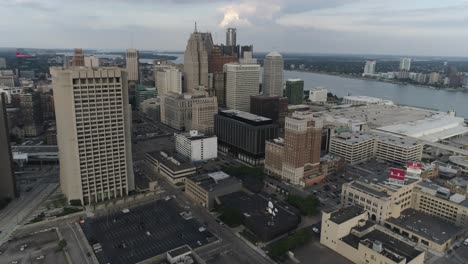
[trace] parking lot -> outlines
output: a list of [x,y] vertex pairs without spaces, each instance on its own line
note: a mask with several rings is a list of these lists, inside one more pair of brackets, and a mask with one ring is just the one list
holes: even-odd
[[95,248],[96,256],[100,263],[110,263],[114,264],[123,263],[135,263],[164,253],[170,250],[186,244],[192,248],[196,248],[214,241],[217,239],[213,234],[204,228],[200,223],[193,219],[186,220],[179,214],[184,211],[178,207],[175,201],[171,200],[159,200],[148,204],[133,208],[126,212],[121,211],[113,212],[107,215],[96,218],[87,218],[81,225],[84,232],[91,246]]
[[16,264],[25,263],[31,264],[50,263],[67,263],[63,251],[58,251],[58,242],[59,242],[57,234],[55,230],[50,231],[44,232],[13,239],[3,244],[0,248],[0,263],[18,263]]

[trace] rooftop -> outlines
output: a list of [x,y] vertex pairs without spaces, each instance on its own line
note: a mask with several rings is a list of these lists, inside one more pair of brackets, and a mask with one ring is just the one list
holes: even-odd
[[342,132],[334,137],[334,140],[337,141],[345,142],[349,144],[358,144],[364,142],[366,142],[375,138],[376,137],[372,135],[367,133],[363,133],[357,132],[353,133],[349,132]]
[[192,249],[187,245],[185,245],[180,247],[167,252],[167,254],[171,256],[173,258],[181,255],[192,251]]
[[393,102],[389,100],[385,100],[381,98],[372,97],[368,96],[345,96],[344,99],[356,101],[361,101],[366,102],[370,104],[393,104]]
[[290,78],[286,80],[289,82],[296,82],[303,81],[303,79],[297,78]]
[[179,134],[185,137],[190,140],[197,140],[209,138],[216,137],[214,136],[208,136],[204,134],[199,132],[196,130],[192,130],[188,132],[181,133]]
[[247,112],[236,110],[225,110],[220,112],[224,114],[227,116],[233,116],[250,121],[258,122],[267,121],[271,121],[271,119],[264,117],[252,114]]
[[440,219],[433,216],[427,215],[423,213],[413,209],[406,209],[401,213],[400,217],[396,218],[390,218],[386,221],[397,226],[404,230],[407,230],[415,233],[426,239],[437,243],[438,244],[442,244],[464,231],[463,228],[452,225]]
[[358,181],[356,181],[351,183],[351,187],[362,191],[371,195],[375,196],[379,198],[386,198],[391,196],[387,193],[386,192],[371,188],[362,183]]
[[206,191],[210,192],[216,189],[223,188],[230,185],[237,184],[241,183],[241,181],[234,177],[231,177],[223,172],[220,171],[213,173],[196,175],[188,178],[190,180],[194,182],[201,187]]
[[188,169],[195,169],[194,165],[185,157],[172,150],[165,150],[161,151],[156,151],[148,153],[146,154],[149,156],[159,161],[159,162],[173,171],[176,171]]
[[377,141],[385,143],[402,147],[410,148],[421,144],[417,143],[418,142],[412,139],[394,136],[381,134],[377,134]]
[[365,213],[367,213],[366,212],[363,207],[361,207],[356,205],[352,205],[337,210],[331,213],[331,215],[330,220],[337,224],[341,224],[356,217]]

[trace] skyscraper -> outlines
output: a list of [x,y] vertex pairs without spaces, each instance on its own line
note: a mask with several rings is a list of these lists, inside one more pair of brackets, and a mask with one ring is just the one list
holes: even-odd
[[291,104],[296,105],[301,104],[303,103],[304,93],[304,80],[300,79],[288,79],[286,82],[286,96],[288,99],[288,103]]
[[225,93],[226,95],[224,74],[223,70],[224,64],[232,62],[237,62],[238,60],[236,53],[232,55],[224,54],[221,46],[215,45],[212,50],[209,62],[209,73],[213,75],[213,83],[214,93],[216,96],[220,105],[225,105]]
[[228,28],[226,32],[226,46],[230,46],[235,47],[237,45],[236,42],[236,28]]
[[77,48],[74,50],[74,54],[72,58],[72,66],[77,67],[84,67],[85,65],[84,61],[84,57],[83,50],[81,48]]
[[208,73],[209,56],[213,47],[213,42],[212,38],[211,33],[201,33],[196,31],[192,33],[188,41],[184,55],[184,71],[185,75],[184,84],[184,88],[186,93],[192,93],[197,90],[202,86],[206,89],[209,88]]
[[229,63],[224,65],[225,78],[226,90],[226,104],[227,108],[235,110],[239,110],[247,112],[250,112],[250,97],[253,96],[258,95],[259,83],[260,65],[254,64],[249,64]]
[[134,181],[131,145],[131,109],[128,103],[127,78],[127,72],[123,69],[114,67],[106,68],[72,68],[66,69],[54,67],[50,69],[52,77],[55,102],[57,130],[57,137],[59,149],[60,169],[60,181],[62,191],[69,200],[79,200],[84,204],[90,204],[126,195],[134,189]]
[[408,71],[409,73],[411,65],[411,60],[412,62],[411,58],[401,58],[400,61],[400,71]]
[[285,131],[285,138],[267,142],[266,149],[265,170],[270,174],[281,177],[284,180],[296,185],[305,185],[308,180],[315,178],[320,179],[318,176],[322,176],[320,172],[320,156],[323,122],[321,119],[315,118],[311,112],[294,112],[292,116],[286,118]]
[[364,71],[362,76],[367,76],[374,75],[375,73],[376,61],[366,61],[365,68],[364,66]]
[[263,95],[268,96],[283,96],[284,77],[283,73],[284,67],[284,61],[282,55],[277,52],[271,52],[266,55],[264,62],[263,85]]
[[139,81],[139,55],[138,50],[134,49],[127,49],[126,52],[126,67],[128,74],[128,81],[132,81],[137,82]]
[[182,94],[182,74],[177,67],[170,65],[159,65],[154,68],[155,73],[156,85],[158,96],[162,96],[172,92],[173,93]]
[[13,198],[17,196],[15,178],[13,167],[12,154],[10,144],[9,135],[9,129],[7,120],[6,103],[6,96],[4,93],[0,93],[0,198]]

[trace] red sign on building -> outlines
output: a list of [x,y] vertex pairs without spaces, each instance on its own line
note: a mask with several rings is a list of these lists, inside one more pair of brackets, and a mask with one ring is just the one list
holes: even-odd
[[407,168],[409,168],[417,170],[422,170],[423,165],[421,164],[423,163],[415,162],[407,162]]
[[391,168],[390,170],[390,174],[389,178],[395,180],[399,181],[403,181],[405,180],[406,172],[405,170],[395,168]]

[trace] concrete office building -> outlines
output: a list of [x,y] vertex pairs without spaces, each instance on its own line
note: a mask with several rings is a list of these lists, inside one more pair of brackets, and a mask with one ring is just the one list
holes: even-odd
[[263,95],[268,96],[283,96],[284,80],[284,73],[283,75],[284,67],[284,61],[282,55],[277,52],[271,52],[266,55],[264,61],[263,84]]
[[375,263],[398,264],[423,264],[425,259],[425,252],[414,248],[415,244],[402,238],[383,228],[370,222],[368,218],[368,214],[362,207],[356,206],[350,206],[330,212],[323,212],[320,239],[320,243],[331,249],[355,263]]
[[[161,122],[175,129],[182,131],[187,131],[192,129],[193,122],[200,131],[208,133],[213,130],[213,121],[212,117],[215,112],[216,114],[217,104],[216,97],[211,97],[202,93],[194,94],[185,94],[181,95],[172,93],[160,97],[161,101]],[[193,116],[195,116],[195,121],[193,120]]]
[[214,208],[216,198],[222,196],[232,193],[240,191],[242,188],[242,181],[234,177],[231,177],[227,174],[221,171],[216,172],[188,177],[187,176],[185,183],[185,194],[193,200],[198,204],[209,209]]
[[271,140],[266,143],[266,150],[267,152],[265,162],[265,171],[272,176],[280,177],[284,181],[286,181],[295,185],[306,186],[323,180],[326,174],[321,171],[320,162],[320,154],[323,122],[321,119],[314,117],[312,112],[294,112],[291,117],[287,117],[285,124],[285,135],[284,139]]
[[419,143],[412,139],[401,137],[386,135],[378,135],[376,141],[375,155],[376,159],[395,164],[400,165],[404,165],[408,161],[420,161],[422,158],[423,148],[423,144]]
[[156,88],[154,88],[146,87],[140,84],[138,84],[136,85],[135,96],[135,103],[137,108],[140,109],[140,106],[143,101],[151,98],[155,98],[157,95],[157,93]]
[[13,168],[13,160],[10,143],[10,138],[9,127],[7,119],[6,102],[6,96],[0,92],[0,173],[0,199],[5,198],[15,198],[18,194],[16,188],[15,176]]
[[83,50],[81,48],[77,48],[74,50],[74,54],[72,58],[72,66],[77,67],[84,67],[85,65],[84,61],[84,57]]
[[99,60],[100,59],[94,56],[85,56],[84,59],[84,66],[87,67],[91,68],[95,68],[100,66]]
[[328,90],[322,87],[317,87],[309,91],[309,100],[314,103],[323,104],[324,104],[327,102],[327,98]]
[[44,132],[44,120],[41,96],[38,92],[32,92],[30,93],[24,93],[20,94],[20,108],[22,113],[23,119],[23,123],[24,127],[23,128],[25,137],[36,137],[40,135]]
[[228,109],[250,112],[250,98],[259,94],[259,85],[260,65],[254,64],[247,64],[229,63],[224,65],[226,96],[226,105]]
[[174,184],[182,184],[185,182],[186,178],[196,173],[196,167],[192,164],[190,160],[183,156],[179,154],[172,151],[164,150],[148,153],[146,155],[145,160],[150,169],[159,175],[161,175],[167,179],[170,183]]
[[54,66],[51,71],[55,102],[57,129],[57,137],[59,149],[61,190],[69,200],[79,200],[84,204],[90,204],[100,202],[105,200],[124,196],[134,189],[134,181],[131,139],[131,108],[128,102],[127,81],[127,72],[123,69],[114,67],[93,69],[87,68],[76,68],[64,69]]
[[410,58],[401,58],[400,61],[400,65],[399,67],[400,71],[404,71],[409,72],[411,67],[411,63],[412,59]]
[[376,62],[377,61],[366,61],[365,68],[364,66],[364,71],[362,75],[364,77],[369,76],[373,76],[375,74]]
[[286,82],[286,91],[285,95],[288,99],[288,103],[294,105],[298,105],[303,103],[304,95],[304,80],[300,79],[288,79]]
[[175,134],[175,143],[176,151],[180,154],[184,156],[192,161],[200,161],[212,159],[217,158],[217,136],[206,136],[196,130],[191,130],[188,132],[179,134]]
[[215,133],[218,138],[218,149],[225,153],[230,153],[236,156],[238,159],[253,165],[258,165],[263,164],[265,153],[265,141],[271,139],[278,137],[279,133],[279,129],[278,125],[273,123],[271,119],[236,110],[224,110],[215,115]]
[[330,146],[329,151],[330,153],[344,158],[347,163],[354,164],[360,163],[365,161],[374,157],[375,150],[375,138],[373,135],[360,132],[356,132],[352,133],[348,132],[343,132],[330,139]]
[[213,47],[209,61],[209,73],[212,74],[213,80],[213,87],[214,93],[218,100],[218,104],[224,106],[226,103],[225,99],[226,95],[225,83],[224,68],[224,64],[233,62],[237,62],[238,60],[237,54],[232,54],[230,55],[223,52],[222,46],[217,45]]
[[139,54],[138,50],[134,49],[127,49],[126,52],[126,66],[128,77],[128,81],[132,81],[136,83],[138,83],[140,70],[139,69]]
[[182,94],[182,74],[176,66],[170,65],[159,65],[154,67],[155,75],[155,81],[158,95],[160,96],[165,95],[169,93],[173,93]]
[[272,96],[265,96],[259,95],[257,96],[251,96],[250,103],[250,113],[260,116],[266,117],[272,119],[276,123],[280,124],[280,127],[284,127],[285,118],[288,112],[288,100],[286,97]]
[[161,119],[161,106],[160,99],[158,98],[151,98],[145,100],[141,102],[139,110],[142,113],[147,117],[155,121],[160,121]]
[[202,87],[205,89],[209,89],[208,71],[209,57],[211,53],[213,46],[213,42],[212,38],[211,33],[199,33],[195,27],[195,32],[192,33],[188,41],[184,55],[184,92],[188,93],[192,93]]

